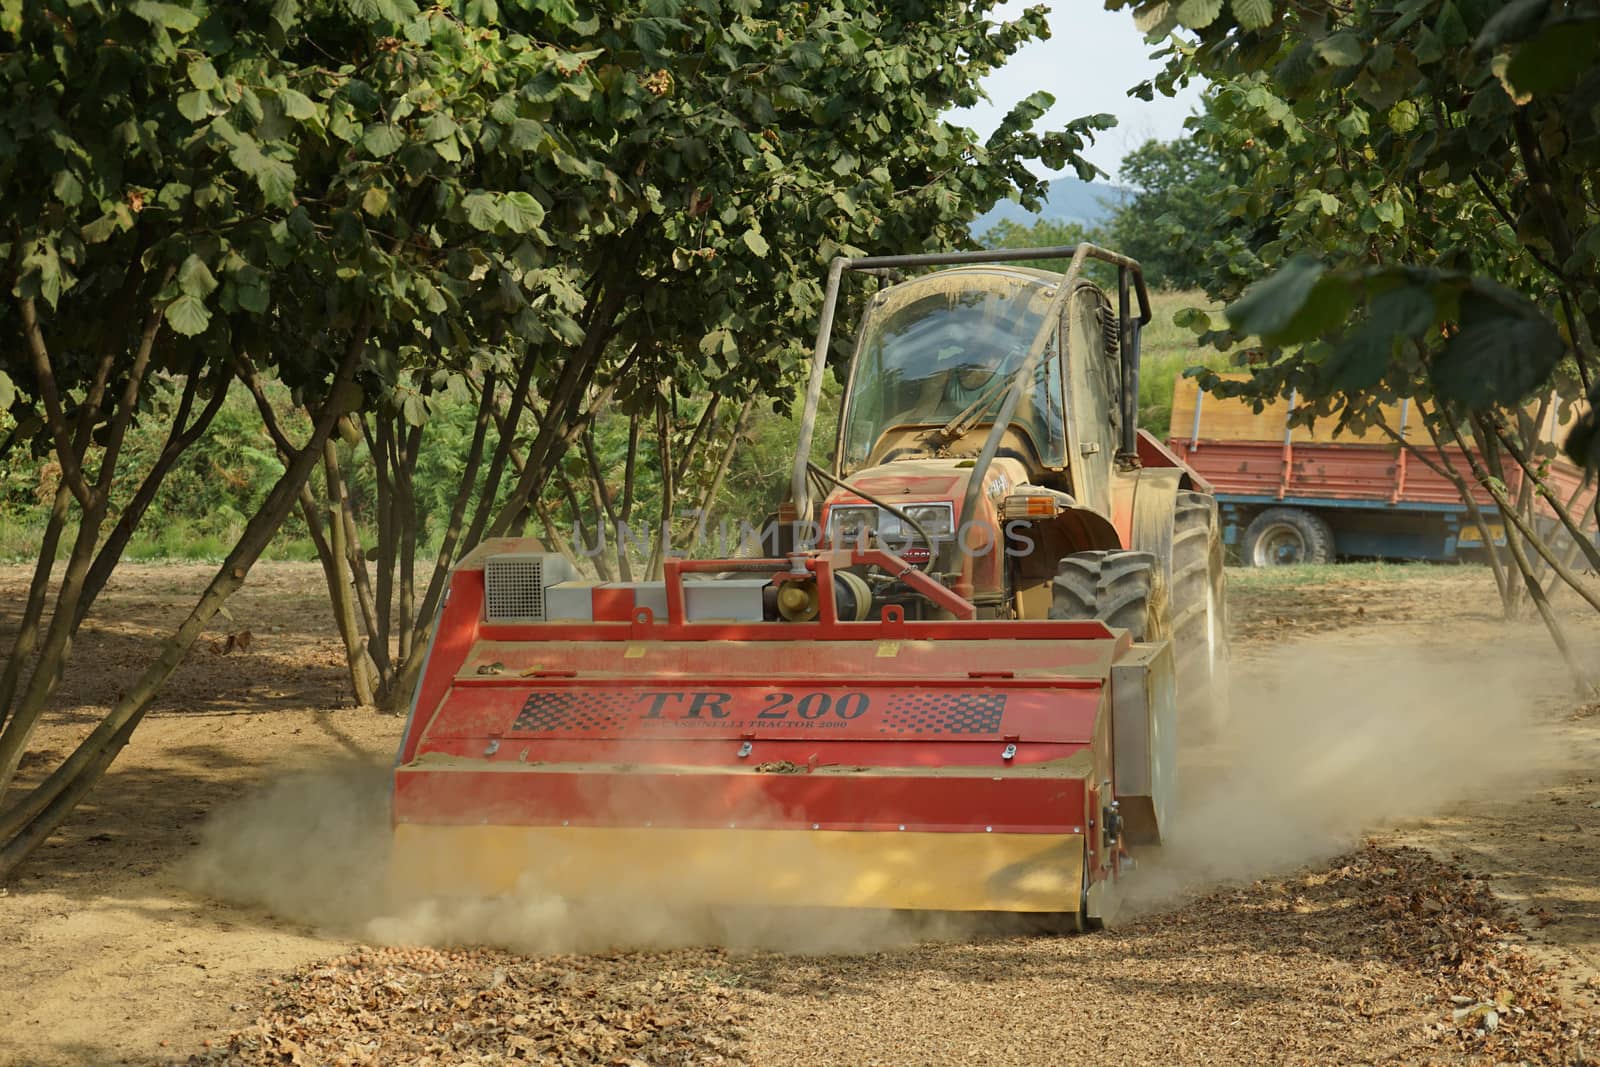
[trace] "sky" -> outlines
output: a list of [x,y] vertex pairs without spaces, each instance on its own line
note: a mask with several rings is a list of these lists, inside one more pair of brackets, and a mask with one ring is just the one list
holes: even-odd
[[[1102,133],[1082,155],[1114,178],[1123,157],[1148,139],[1170,140],[1183,135],[1183,120],[1198,107],[1199,91],[1193,83],[1173,99],[1157,94],[1151,103],[1127,95],[1128,88],[1154,75],[1162,64],[1149,58],[1152,47],[1145,44],[1130,11],[1104,11],[1103,0],[1055,0],[1049,2],[1051,39],[1030,44],[983,82],[992,102],[956,113],[952,118],[988,135],[1012,105],[1041,88],[1055,96],[1056,105],[1038,125],[1045,130],[1084,115],[1103,112],[1118,116],[1118,127]],[[1029,0],[1006,0],[992,17],[1009,19],[1029,5]]]

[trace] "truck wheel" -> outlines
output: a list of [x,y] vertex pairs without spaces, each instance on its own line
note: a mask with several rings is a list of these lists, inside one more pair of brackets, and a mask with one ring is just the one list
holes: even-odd
[[1181,722],[1200,726],[1205,733],[1215,732],[1222,726],[1229,700],[1229,649],[1227,627],[1224,555],[1215,499],[1206,493],[1180,490],[1175,504],[1171,580],[1172,634],[1175,678]]
[[1111,627],[1129,630],[1136,642],[1161,640],[1167,633],[1166,617],[1157,600],[1155,577],[1156,559],[1152,553],[1123,550],[1100,550],[1074,553],[1062,559],[1054,583],[1050,618],[1064,620],[1099,620]]
[[1258,514],[1247,527],[1243,541],[1242,554],[1245,561],[1254,567],[1310,563],[1318,564],[1332,562],[1334,555],[1334,538],[1332,529],[1326,521],[1314,513],[1295,507],[1272,507]]

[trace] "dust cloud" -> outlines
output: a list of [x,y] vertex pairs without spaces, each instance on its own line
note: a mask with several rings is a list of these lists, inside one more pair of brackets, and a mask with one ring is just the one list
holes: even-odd
[[[202,827],[200,844],[179,871],[182,884],[197,893],[266,909],[277,916],[341,936],[387,945],[492,946],[539,954],[715,945],[739,951],[769,950],[805,954],[865,953],[898,945],[965,936],[973,926],[961,917],[912,915],[871,910],[764,907],[738,903],[739,888],[762,858],[736,852],[674,865],[663,856],[637,859],[583,896],[565,896],[540,884],[539,871],[584,863],[585,855],[544,853],[529,859],[528,871],[512,893],[494,897],[432,896],[409,892],[392,875],[388,813],[390,767],[347,763],[288,777],[219,811]],[[800,878],[826,877],[823,857],[806,854],[803,847],[784,856]],[[470,865],[472,857],[432,851],[424,863],[443,873]]]
[[1180,753],[1178,799],[1167,844],[1140,855],[1138,866],[1119,888],[1122,919],[1233,881],[1266,877],[1335,855],[1358,842],[1365,832],[1440,813],[1454,805],[1511,788],[1523,793],[1542,784],[1564,764],[1555,734],[1540,720],[1569,693],[1566,671],[1545,642],[1506,631],[1506,640],[1489,647],[1367,633],[1294,643],[1234,665],[1231,712],[1222,735],[1211,744],[1187,747]]
[[[1182,752],[1178,800],[1167,846],[1140,852],[1137,866],[1118,885],[1116,921],[1175,904],[1227,882],[1264,877],[1335,855],[1369,830],[1439,812],[1456,803],[1510,787],[1526,792],[1563,763],[1550,730],[1539,727],[1541,702],[1562,697],[1565,674],[1536,641],[1470,648],[1365,635],[1293,644],[1235,665],[1232,714],[1222,740]],[[388,766],[344,764],[286,778],[218,813],[203,829],[201,845],[186,863],[185,883],[196,892],[266,908],[274,914],[343,936],[384,944],[491,945],[534,954],[709,945],[813,954],[874,951],[915,941],[967,937],[980,927],[956,920],[879,912],[726,906],[727,898],[765,858],[733,853],[686,870],[668,850],[630,858],[592,891],[566,897],[538,884],[539,870],[584,857],[531,856],[516,892],[490,899],[403,897],[389,875]],[[820,874],[821,858],[787,852],[783,860],[804,874]],[[447,872],[466,858],[430,854],[426,863]]]
[[345,934],[353,933],[384,906],[388,860],[390,766],[345,760],[317,770],[290,775],[219,810],[201,827],[199,847],[185,860],[179,873],[184,886],[195,892],[245,904],[261,906],[278,916]]

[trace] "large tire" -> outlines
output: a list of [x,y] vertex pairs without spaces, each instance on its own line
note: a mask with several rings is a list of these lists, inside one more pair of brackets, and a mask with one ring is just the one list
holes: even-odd
[[1165,604],[1158,603],[1157,560],[1152,553],[1122,550],[1076,552],[1061,560],[1053,589],[1052,619],[1082,620],[1096,619],[1111,627],[1129,630],[1136,642],[1160,640],[1167,634]]
[[1175,502],[1169,595],[1175,678],[1180,721],[1210,735],[1223,726],[1229,701],[1228,645],[1224,553],[1214,497],[1194,491],[1179,491]]
[[[1098,620],[1113,628],[1126,629],[1137,642],[1162,640],[1168,633],[1168,615],[1162,591],[1165,583],[1158,579],[1158,559],[1153,553],[1125,550],[1075,552],[1061,560],[1053,588],[1052,620]],[[1039,928],[1056,934],[1093,932],[1102,929],[1112,887],[1108,881],[1091,886],[1089,867],[1085,862],[1079,905],[1075,912],[1039,917]]]
[[1334,534],[1327,521],[1312,512],[1293,507],[1273,507],[1260,512],[1246,528],[1242,546],[1243,562],[1253,566],[1269,566],[1307,563],[1320,564],[1332,562],[1334,558]]

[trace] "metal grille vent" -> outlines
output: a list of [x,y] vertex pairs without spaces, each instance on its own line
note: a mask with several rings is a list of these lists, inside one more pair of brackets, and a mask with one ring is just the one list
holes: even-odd
[[485,561],[486,619],[490,621],[544,620],[545,557],[539,553],[489,556]]

